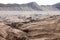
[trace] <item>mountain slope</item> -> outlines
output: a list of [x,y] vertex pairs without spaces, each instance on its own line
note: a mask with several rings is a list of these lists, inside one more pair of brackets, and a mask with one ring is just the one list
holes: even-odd
[[0,10],[9,10],[12,11],[10,10],[22,11],[42,11],[37,3],[33,2],[25,4],[0,4]]
[[21,4],[1,4],[0,2],[0,12],[1,10],[8,11],[55,11],[60,10],[60,3],[59,3],[52,5],[39,5],[35,2],[29,2],[31,3]]
[[59,11],[60,9],[60,3],[57,3],[52,6],[55,6]]

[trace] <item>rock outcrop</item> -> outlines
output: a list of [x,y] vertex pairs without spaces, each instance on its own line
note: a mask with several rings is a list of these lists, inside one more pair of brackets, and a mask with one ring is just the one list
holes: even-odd
[[29,40],[26,33],[20,30],[16,29],[4,24],[5,23],[0,23],[0,40]]

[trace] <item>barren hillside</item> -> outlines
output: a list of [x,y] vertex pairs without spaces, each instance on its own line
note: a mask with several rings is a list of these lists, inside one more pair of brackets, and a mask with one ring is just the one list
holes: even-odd
[[[20,17],[16,18],[18,17],[11,17],[3,19],[0,18],[0,40],[60,40],[60,15],[52,15],[54,16],[50,16],[46,18],[36,20],[30,17],[29,18],[21,19]],[[18,21],[16,20],[21,20],[19,21]],[[20,21],[22,20],[24,21]],[[12,21],[13,20],[15,21]],[[29,21],[28,22],[28,20],[29,20]]]

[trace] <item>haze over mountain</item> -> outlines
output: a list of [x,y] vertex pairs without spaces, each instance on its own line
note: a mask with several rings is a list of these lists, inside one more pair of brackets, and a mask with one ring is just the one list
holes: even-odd
[[0,11],[4,11],[2,10],[7,11],[60,11],[60,3],[59,3],[52,5],[39,5],[35,2],[29,2],[31,3],[21,4],[4,4],[0,3]]

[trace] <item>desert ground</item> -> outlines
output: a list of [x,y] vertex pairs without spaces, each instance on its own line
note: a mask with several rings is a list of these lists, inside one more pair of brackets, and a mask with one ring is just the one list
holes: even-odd
[[60,11],[0,11],[0,40],[60,40]]

